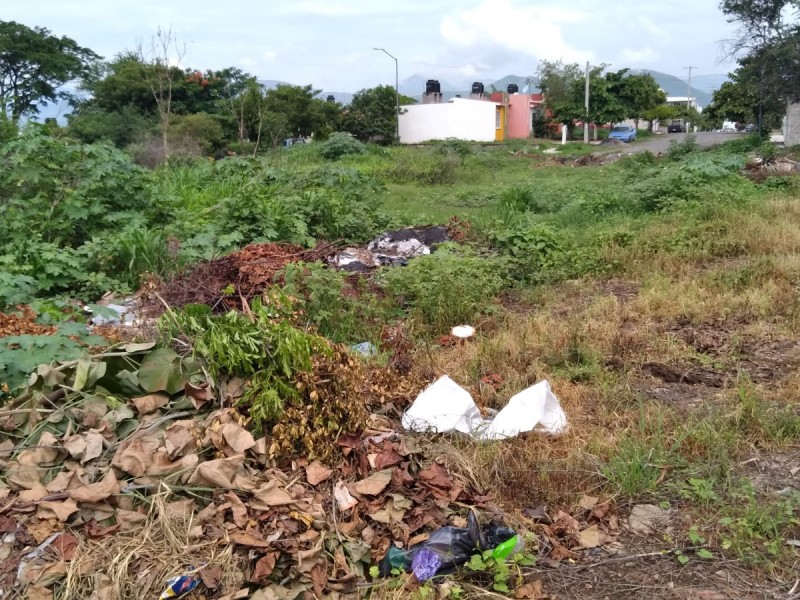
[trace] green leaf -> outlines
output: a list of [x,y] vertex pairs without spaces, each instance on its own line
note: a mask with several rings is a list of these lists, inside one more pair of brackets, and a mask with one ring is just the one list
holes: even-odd
[[76,369],[74,382],[72,387],[77,391],[81,391],[86,385],[88,378],[91,365],[91,360],[83,356],[79,361]]
[[696,553],[698,557],[705,559],[713,559],[714,555],[708,550],[704,548],[700,548]]
[[372,565],[369,569],[369,574],[372,579],[375,579],[379,577],[379,567],[376,565]]
[[689,557],[683,554],[678,554],[677,557],[678,562],[683,565],[687,564],[689,561]]
[[165,348],[155,350],[144,359],[138,373],[139,385],[147,392],[165,391],[169,394],[174,394],[183,389],[185,382],[181,373],[175,362],[178,356],[173,350]]

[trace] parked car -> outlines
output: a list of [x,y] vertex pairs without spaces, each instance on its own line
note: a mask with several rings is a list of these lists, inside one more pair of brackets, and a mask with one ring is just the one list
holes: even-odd
[[630,142],[636,140],[636,129],[630,126],[619,125],[612,128],[609,134],[609,139],[617,139],[626,142]]
[[673,121],[668,125],[667,132],[670,133],[685,133],[686,129],[685,125],[679,121]]
[[745,133],[752,133],[756,131],[756,126],[753,124],[749,124],[744,128]]

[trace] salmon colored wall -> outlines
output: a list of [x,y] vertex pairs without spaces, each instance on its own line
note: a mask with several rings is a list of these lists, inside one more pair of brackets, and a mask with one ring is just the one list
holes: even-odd
[[542,94],[514,94],[507,97],[509,106],[507,118],[509,139],[522,138],[522,139],[530,137],[531,133],[531,107],[540,106],[543,99]]

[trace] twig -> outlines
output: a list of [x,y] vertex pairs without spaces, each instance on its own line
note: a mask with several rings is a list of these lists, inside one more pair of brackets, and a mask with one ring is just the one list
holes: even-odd
[[796,591],[797,591],[798,587],[800,587],[800,579],[798,579],[794,584],[794,585],[789,592],[787,598],[790,598],[794,596]]
[[340,532],[338,528],[337,515],[337,501],[335,495],[335,485],[334,481],[331,481],[331,486],[332,492],[331,496],[332,500],[332,518],[335,530],[340,543],[340,544],[344,545],[344,543]]
[[645,558],[672,556],[680,552],[695,551],[704,547],[700,546],[693,546],[684,548],[675,548],[668,550],[630,555],[619,556],[610,558],[593,563],[571,567],[563,567],[568,571],[580,571],[590,569],[607,564],[616,562],[629,561]]

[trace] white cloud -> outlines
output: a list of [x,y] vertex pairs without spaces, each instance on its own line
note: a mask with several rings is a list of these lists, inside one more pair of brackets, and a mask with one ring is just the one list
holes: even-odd
[[498,59],[563,59],[569,62],[580,62],[594,59],[593,52],[579,49],[567,43],[562,32],[564,26],[583,22],[590,16],[583,11],[552,6],[523,5],[515,0],[483,0],[480,4],[468,9],[463,9],[444,16],[440,26],[440,33],[446,42],[456,48],[472,51],[477,63],[496,63]]
[[660,54],[650,47],[635,49],[625,47],[619,54],[619,59],[622,64],[639,66],[653,63],[661,58]]

